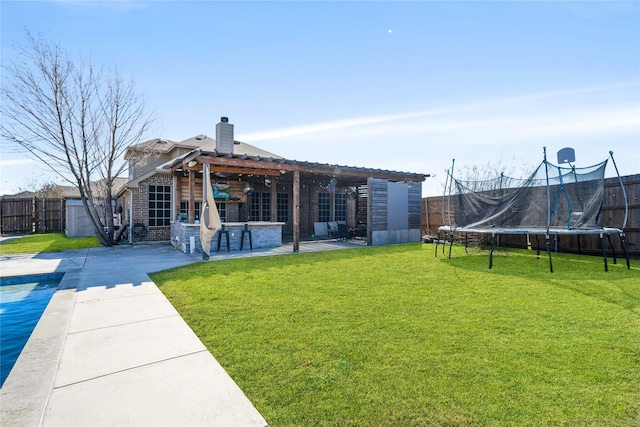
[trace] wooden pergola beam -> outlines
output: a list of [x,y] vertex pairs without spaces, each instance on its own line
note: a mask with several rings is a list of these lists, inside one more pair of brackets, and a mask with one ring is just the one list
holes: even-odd
[[188,217],[189,223],[193,224],[195,221],[195,171],[191,170],[189,172],[189,178],[188,185],[189,183],[188,208]]
[[225,166],[243,168],[253,169],[261,171],[276,171],[280,174],[280,171],[292,171],[297,170],[296,165],[292,165],[284,163],[252,160],[248,159],[242,159],[226,157],[217,157],[202,155],[195,157],[196,161],[203,164],[208,164],[214,166]]
[[297,170],[293,174],[293,252],[299,252],[300,240],[300,174]]
[[428,175],[418,174],[408,174],[400,172],[376,170],[364,168],[353,168],[337,166],[282,163],[278,161],[270,161],[232,158],[228,157],[218,157],[201,155],[196,157],[195,160],[200,163],[205,164],[216,165],[216,171],[218,166],[222,166],[252,169],[258,174],[266,174],[261,171],[276,171],[281,174],[283,172],[295,172],[332,176],[338,178],[342,176],[350,178],[365,178],[373,177],[391,180],[412,181],[420,182],[425,180]]
[[279,171],[269,170],[250,168],[245,168],[233,167],[213,165],[212,164],[211,169],[212,172],[235,173],[235,174],[252,175],[280,176],[283,174]]

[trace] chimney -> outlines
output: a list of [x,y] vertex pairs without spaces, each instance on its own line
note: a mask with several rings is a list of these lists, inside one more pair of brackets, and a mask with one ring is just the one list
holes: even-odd
[[223,154],[233,154],[234,140],[234,135],[233,124],[228,123],[228,117],[221,117],[220,122],[216,126],[216,148],[218,153]]

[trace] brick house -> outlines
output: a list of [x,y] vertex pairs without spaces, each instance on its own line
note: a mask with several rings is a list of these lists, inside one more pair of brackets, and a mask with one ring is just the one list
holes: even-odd
[[290,160],[234,139],[234,128],[224,116],[216,126],[216,138],[199,135],[180,142],[155,139],[130,147],[125,156],[129,164],[129,182],[118,195],[118,205],[122,210],[126,222],[134,225],[131,236],[135,239],[173,241],[176,237],[172,229],[173,224],[198,224],[202,199],[202,174],[209,170],[217,206],[223,223],[278,223],[285,240],[292,240],[296,251],[300,239],[331,237],[332,226],[339,223],[366,240],[367,245],[421,241],[421,182],[430,175]]

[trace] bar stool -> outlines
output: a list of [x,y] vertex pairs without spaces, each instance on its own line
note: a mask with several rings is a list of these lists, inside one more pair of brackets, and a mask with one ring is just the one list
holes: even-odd
[[241,234],[241,239],[240,250],[242,250],[244,241],[245,234],[248,234],[250,246],[250,250],[252,250],[252,234],[248,224],[244,224]]
[[217,252],[221,251],[220,250],[221,240],[223,233],[226,239],[227,249],[228,253],[230,251],[229,232],[229,231],[225,229],[225,225],[222,225],[221,229],[218,232],[217,248]]

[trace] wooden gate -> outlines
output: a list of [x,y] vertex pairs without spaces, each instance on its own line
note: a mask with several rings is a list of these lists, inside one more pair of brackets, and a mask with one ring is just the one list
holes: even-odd
[[25,234],[37,232],[64,232],[66,215],[65,208],[65,200],[57,198],[3,198],[0,200],[1,234]]

